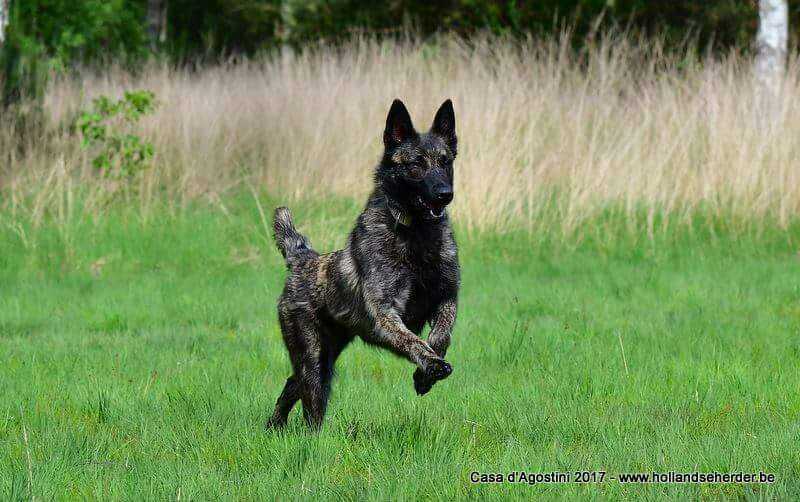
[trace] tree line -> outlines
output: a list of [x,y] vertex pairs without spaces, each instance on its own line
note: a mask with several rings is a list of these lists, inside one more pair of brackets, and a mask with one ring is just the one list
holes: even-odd
[[[724,50],[732,47],[751,48],[758,25],[758,2],[754,0],[672,0],[664,3],[647,0],[451,0],[379,0],[368,2],[360,0],[0,0],[0,68],[2,72],[4,102],[17,99],[21,93],[35,93],[42,74],[55,70],[90,65],[111,60],[131,66],[157,52],[178,62],[225,57],[235,54],[249,55],[287,45],[297,47],[320,39],[334,42],[362,32],[387,37],[409,28],[423,36],[448,30],[466,36],[483,30],[512,36],[545,35],[569,26],[577,47],[590,35],[607,29],[626,30],[661,37],[669,47],[681,47],[690,39],[703,49]],[[800,21],[800,6],[794,5],[788,14],[793,21]]]

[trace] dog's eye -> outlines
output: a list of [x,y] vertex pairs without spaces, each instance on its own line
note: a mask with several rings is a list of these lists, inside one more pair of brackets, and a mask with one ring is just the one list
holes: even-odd
[[414,179],[421,179],[424,175],[424,171],[422,167],[417,164],[412,164],[408,166],[407,173],[408,177]]

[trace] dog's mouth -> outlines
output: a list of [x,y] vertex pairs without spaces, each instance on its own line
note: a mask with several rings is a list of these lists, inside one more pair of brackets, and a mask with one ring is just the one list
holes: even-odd
[[423,196],[418,196],[419,204],[428,217],[435,219],[441,219],[444,215],[447,204],[438,204],[433,202],[427,201]]

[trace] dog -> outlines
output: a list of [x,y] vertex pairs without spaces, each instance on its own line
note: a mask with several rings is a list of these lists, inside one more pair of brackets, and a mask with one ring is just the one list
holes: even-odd
[[[428,393],[436,382],[449,376],[453,369],[445,359],[456,317],[460,275],[457,248],[446,209],[453,199],[453,164],[457,154],[457,142],[453,104],[449,99],[439,107],[429,132],[417,133],[404,103],[395,99],[389,111],[383,136],[384,152],[374,174],[374,188],[350,235],[345,249],[322,255],[313,250],[307,238],[298,232],[287,207],[276,208],[274,216],[274,238],[290,272],[277,307],[282,336],[290,357],[293,373],[287,380],[266,429],[285,427],[289,413],[297,401],[301,400],[304,419],[310,428],[317,429],[322,425],[330,393],[335,362],[345,347],[357,336],[369,344],[387,349],[417,366],[413,374],[413,386],[419,396]],[[431,327],[427,342],[419,336],[427,322]]]

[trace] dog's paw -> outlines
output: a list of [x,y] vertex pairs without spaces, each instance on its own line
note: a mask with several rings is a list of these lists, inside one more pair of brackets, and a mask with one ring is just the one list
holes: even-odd
[[418,368],[413,374],[414,388],[417,394],[421,396],[427,394],[432,388],[435,382],[427,377],[425,373]]
[[452,372],[452,366],[442,358],[432,358],[427,364],[425,370],[425,377],[434,381],[442,380],[448,377]]
[[269,433],[269,432],[273,432],[282,430],[285,426],[287,422],[276,419],[273,417],[266,422],[265,427],[265,431]]

